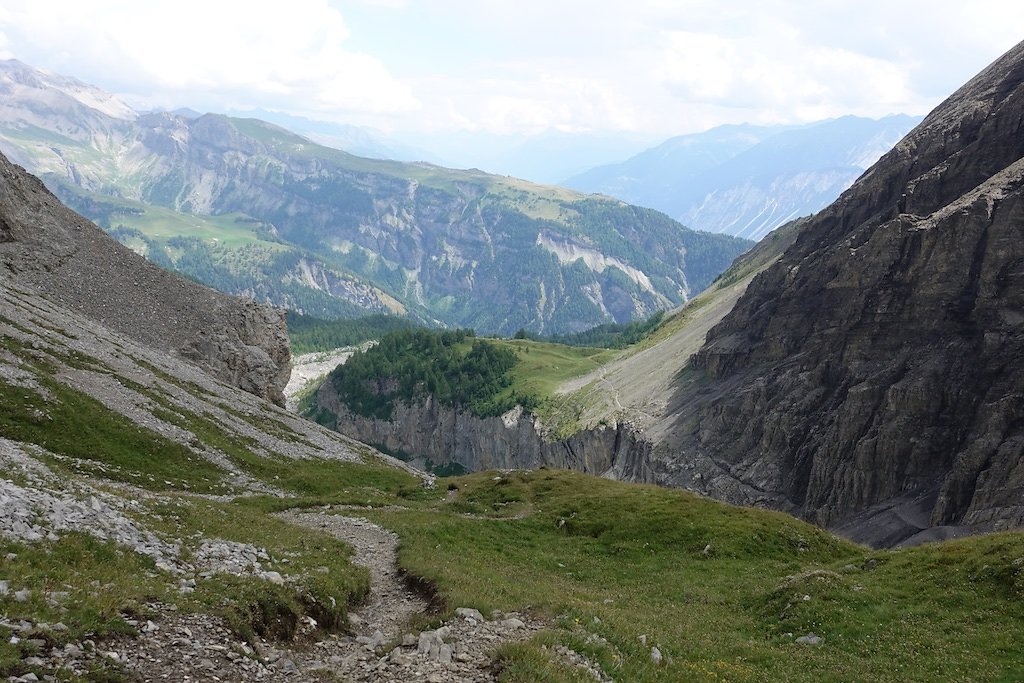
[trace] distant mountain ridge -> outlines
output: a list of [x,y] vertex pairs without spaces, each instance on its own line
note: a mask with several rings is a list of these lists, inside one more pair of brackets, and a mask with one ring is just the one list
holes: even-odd
[[[266,122],[218,115],[182,116],[165,112],[132,115],[72,79],[57,81],[18,62],[0,62],[0,147],[49,185],[64,201],[149,258],[222,289],[312,314],[332,315],[390,311],[410,314],[421,320],[509,335],[519,329],[549,333],[578,331],[604,322],[626,322],[679,304],[708,285],[750,243],[730,237],[693,232],[664,215],[617,201],[486,173],[364,158],[323,146]],[[119,114],[115,117],[88,106],[95,99]]]
[[864,171],[920,121],[920,117],[895,115],[876,120],[850,116],[803,126],[726,125],[698,134],[675,137],[621,163],[598,167],[564,181],[565,185],[582,191],[603,193],[631,203],[655,208],[694,228],[757,240],[789,220],[819,211],[832,201]]

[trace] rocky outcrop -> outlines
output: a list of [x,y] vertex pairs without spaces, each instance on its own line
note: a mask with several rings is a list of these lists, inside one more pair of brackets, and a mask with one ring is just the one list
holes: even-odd
[[466,411],[443,405],[430,395],[413,403],[396,402],[391,421],[356,415],[341,404],[329,381],[324,382],[317,395],[317,406],[334,414],[332,427],[349,437],[395,452],[401,451],[416,458],[428,458],[435,464],[457,463],[469,471],[550,467],[573,469],[593,474],[636,481],[648,481],[647,457],[650,445],[624,424],[581,431],[563,440],[546,438],[539,420],[531,414],[517,408],[499,417],[480,418]]
[[107,236],[102,230],[61,204],[38,180],[0,155],[0,271],[16,285],[34,290],[72,310],[150,346],[192,361],[223,381],[283,405],[282,389],[288,381],[290,353],[283,312],[253,302],[231,297],[179,277],[152,264]]
[[754,280],[731,313],[711,333],[691,364],[695,371],[677,383],[670,429],[654,450],[656,477],[660,483],[689,487],[737,503],[771,505],[872,543],[896,543],[933,527],[972,531],[1024,525],[1024,158],[1024,44],[1020,44],[949,98],[829,208],[814,217],[779,261]]

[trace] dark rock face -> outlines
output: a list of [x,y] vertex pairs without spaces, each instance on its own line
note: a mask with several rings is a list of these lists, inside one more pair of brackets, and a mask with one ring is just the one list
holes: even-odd
[[338,416],[336,422],[330,426],[346,436],[396,452],[400,450],[418,458],[428,458],[436,464],[457,463],[469,471],[550,467],[572,469],[593,474],[634,481],[651,481],[646,462],[651,446],[625,425],[583,430],[563,440],[546,439],[535,417],[518,409],[500,417],[479,418],[469,413],[442,405],[431,396],[412,404],[396,403],[394,416],[388,421],[355,415],[341,404],[330,382],[325,382],[317,394],[317,404]]
[[813,219],[779,261],[756,279],[729,315],[713,329],[691,365],[697,372],[679,384],[671,435],[656,448],[657,479],[665,484],[688,486],[731,501],[780,507],[868,542],[893,544],[931,526],[982,530],[1024,525],[1024,42],[952,95],[836,202]]
[[187,358],[226,382],[283,405],[282,390],[290,375],[290,354],[283,312],[248,301],[224,295],[158,268],[111,238],[96,226],[63,206],[38,180],[0,155],[0,273],[14,284],[36,290],[67,307],[157,349]]

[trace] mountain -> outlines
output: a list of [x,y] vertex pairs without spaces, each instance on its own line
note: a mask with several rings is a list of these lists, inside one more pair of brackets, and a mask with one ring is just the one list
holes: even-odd
[[67,209],[35,179],[0,156],[0,269],[20,287],[25,287],[134,340],[174,356],[190,360],[223,381],[284,405],[282,390],[288,380],[290,354],[283,312],[248,301],[228,296],[176,276],[156,266],[111,239],[97,227]]
[[[344,367],[320,387],[316,404],[338,430],[441,465],[454,461],[466,468],[541,466],[571,467],[603,476],[683,488],[737,504],[777,508],[877,547],[905,544],[1024,526],[1024,402],[1020,399],[1024,382],[1024,235],[1024,43],[1020,44],[945,101],[824,211],[774,230],[690,303],[668,314],[649,336],[622,352],[561,348],[520,341],[491,343],[515,346],[508,383],[481,411],[436,394],[415,393],[405,401],[396,400],[403,376],[380,377],[378,394],[395,403],[392,418],[362,410],[347,399]],[[510,392],[530,398],[498,418],[487,412]]]
[[811,219],[778,261],[756,277],[730,313],[712,329],[685,376],[676,383],[665,433],[652,456],[658,482],[693,488],[727,500],[776,506],[870,542],[893,543],[926,530],[923,537],[1024,525],[1020,493],[1024,488],[1024,403],[1024,329],[1022,211],[1024,204],[1024,44],[1020,44],[952,95],[832,205]]
[[[804,683],[826,680],[1019,680],[1022,675],[1024,534],[1008,533],[878,553],[778,512],[735,507],[677,490],[630,484],[557,469],[495,471],[436,480],[213,376],[217,369],[178,354],[160,337],[203,321],[206,306],[220,305],[219,324],[233,327],[232,299],[154,269],[60,204],[24,170],[0,160],[0,522],[0,678],[13,681],[301,681],[549,681],[782,680]],[[247,319],[238,324],[240,336],[274,337],[275,320]],[[154,327],[147,340],[139,327],[114,328],[122,317]],[[197,296],[186,310],[173,309],[180,290]]]
[[0,146],[46,182],[63,200],[150,259],[221,289],[314,315],[334,316],[368,312],[406,313],[424,321],[494,333],[576,331],[604,322],[625,322],[679,304],[708,285],[750,242],[691,231],[660,213],[613,200],[484,173],[363,158],[320,145],[263,121],[208,114],[195,118],[160,112],[133,116],[116,107],[119,118],[89,107],[78,82],[46,76],[15,61],[0,67]]
[[322,145],[342,150],[356,156],[403,161],[424,161],[434,163],[442,163],[438,156],[416,146],[408,145],[390,138],[380,131],[360,126],[316,120],[263,109],[226,112],[233,118],[254,118],[276,125],[308,138]]
[[799,127],[723,126],[703,133],[673,138],[621,163],[599,167],[564,181],[566,186],[589,192],[600,192],[638,205],[654,207],[689,225],[712,232],[730,234],[758,240],[773,229],[797,217],[812,214],[828,205],[875,161],[921,120],[916,117],[896,115],[877,120],[849,116]]

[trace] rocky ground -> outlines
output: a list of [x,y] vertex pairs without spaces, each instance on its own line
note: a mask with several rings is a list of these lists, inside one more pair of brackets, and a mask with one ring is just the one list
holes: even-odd
[[[283,520],[329,533],[354,548],[354,562],[371,570],[371,594],[364,604],[350,612],[350,634],[326,634],[307,616],[295,641],[247,643],[231,632],[220,618],[209,614],[180,612],[175,605],[147,603],[148,618],[127,620],[139,633],[98,642],[87,639],[52,648],[43,635],[68,629],[63,623],[46,624],[0,618],[0,625],[10,629],[13,644],[22,638],[35,639],[39,654],[27,659],[24,665],[50,671],[62,670],[79,675],[103,665],[126,670],[134,681],[294,681],[307,680],[456,682],[495,680],[492,653],[501,644],[525,640],[550,624],[532,614],[494,612],[487,620],[475,608],[457,608],[455,617],[435,629],[419,631],[408,628],[413,617],[428,612],[430,603],[408,585],[396,567],[398,536],[364,519],[330,512],[358,513],[355,509],[343,508],[313,512],[292,511],[279,515]],[[55,539],[68,530],[84,531],[153,557],[183,593],[193,591],[196,583],[218,572],[253,575],[272,583],[284,582],[278,573],[265,570],[266,551],[250,544],[205,538],[186,563],[178,545],[152,534],[133,514],[141,503],[97,488],[84,481],[63,483],[20,444],[0,439],[0,461],[7,478],[0,479],[0,535],[28,543]],[[602,679],[597,667],[576,653],[562,647],[557,657]],[[31,591],[0,579],[0,593],[21,602],[32,598]],[[31,673],[8,680],[21,682],[59,679]],[[67,594],[52,591],[44,597],[54,605],[70,598]],[[134,490],[134,496],[153,495]]]
[[286,407],[293,412],[297,410],[298,396],[313,380],[317,380],[333,370],[338,365],[345,363],[356,350],[364,349],[369,346],[365,344],[359,347],[345,347],[326,352],[314,352],[293,357],[291,363],[291,374],[288,382],[283,392],[286,400]]
[[318,513],[288,513],[281,516],[292,522],[326,531],[355,548],[355,562],[370,568],[372,590],[368,602],[350,614],[351,635],[318,635],[315,623],[307,618],[295,643],[258,643],[254,649],[231,634],[217,618],[206,615],[181,615],[167,609],[162,620],[142,625],[139,637],[122,639],[100,655],[118,660],[141,681],[177,680],[264,681],[332,680],[390,682],[419,680],[439,683],[494,680],[490,651],[499,644],[526,639],[546,625],[541,619],[519,614],[495,614],[488,622],[474,609],[459,609],[456,618],[433,630],[414,632],[405,630],[410,617],[428,610],[428,603],[405,584],[395,566],[398,537],[365,519]]
[[[281,516],[289,521],[326,531],[355,548],[355,562],[371,569],[371,595],[366,603],[350,614],[351,635],[323,634],[312,619],[306,618],[294,643],[257,642],[254,647],[234,635],[217,616],[179,612],[175,606],[155,603],[146,606],[155,616],[144,621],[129,620],[139,633],[98,643],[88,639],[48,650],[45,639],[39,639],[40,655],[25,664],[80,674],[102,662],[124,668],[135,681],[266,681],[329,680],[395,682],[413,680],[442,682],[494,680],[491,653],[499,644],[527,639],[546,625],[543,620],[527,614],[496,613],[487,621],[476,609],[458,608],[456,617],[434,630],[407,631],[408,619],[429,609],[427,601],[408,587],[395,566],[398,537],[365,519],[318,513],[289,513]],[[3,534],[28,540],[29,535],[53,535],[54,519],[64,516],[102,535],[114,528],[113,539],[141,550],[152,546],[155,540],[126,521],[92,526],[91,515],[99,505],[116,520],[126,519],[95,496],[86,503],[46,501],[42,506],[55,514],[39,517],[40,506],[5,480],[0,498],[6,521]],[[196,557],[201,566],[181,565],[172,546],[164,546],[161,554],[169,571],[203,577],[211,572],[254,573],[272,582],[281,578],[260,569],[260,548],[222,541],[206,543]],[[13,643],[23,634],[65,630],[64,624],[15,623],[2,618],[0,624],[14,632]],[[21,600],[31,597],[6,581],[0,581],[0,591]],[[28,674],[10,681],[58,680],[53,677]],[[15,530],[22,518],[36,520],[19,534]],[[194,579],[179,579],[183,591],[195,585]],[[572,663],[587,667],[587,662],[571,658]],[[67,597],[55,593],[47,599],[60,600]]]

